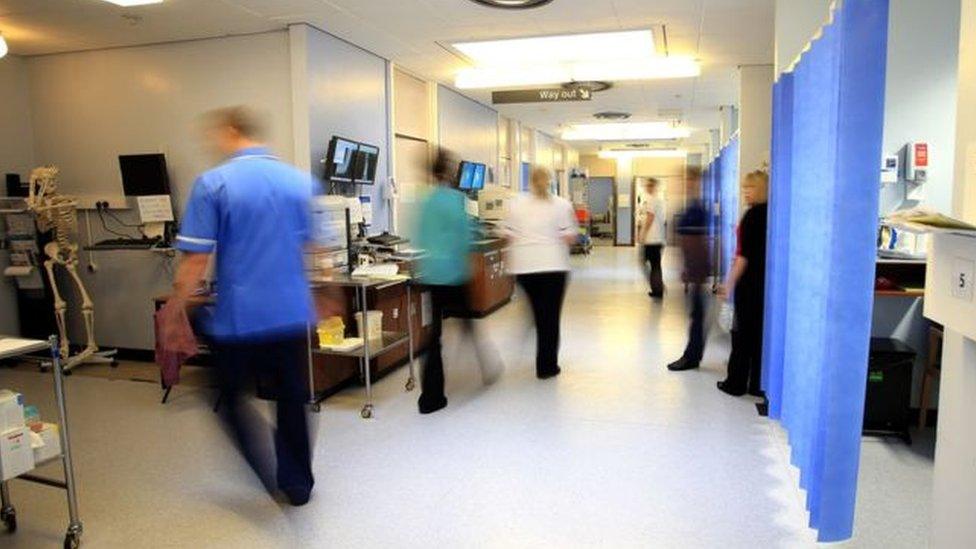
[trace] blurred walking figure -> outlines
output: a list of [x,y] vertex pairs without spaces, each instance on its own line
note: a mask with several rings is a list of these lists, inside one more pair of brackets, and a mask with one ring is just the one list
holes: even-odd
[[739,223],[736,255],[726,283],[718,292],[723,299],[732,299],[734,303],[735,318],[732,333],[732,348],[728,363],[728,371],[726,380],[718,382],[718,388],[729,395],[740,396],[747,392],[754,396],[762,396],[761,381],[761,365],[763,333],[766,245],[768,176],[766,172],[758,170],[748,174],[742,182],[743,199],[750,206]]
[[[218,379],[222,398],[221,415],[238,442],[241,452],[270,491],[277,487],[294,506],[308,502],[313,485],[310,442],[304,406],[309,396],[304,373],[307,368],[307,325],[316,319],[303,261],[304,248],[311,240],[310,203],[315,184],[309,175],[279,160],[260,140],[261,128],[256,116],[244,107],[231,107],[206,114],[206,138],[224,162],[199,176],[194,184],[175,245],[184,253],[174,282],[174,305],[186,306],[187,299],[201,288],[210,256],[216,252],[217,301],[212,328]],[[246,402],[242,391],[257,377],[272,382],[277,393],[277,428],[274,433],[277,464],[275,476],[269,457],[262,455],[260,441],[265,421]]]
[[473,323],[467,315],[470,310],[467,285],[471,277],[469,256],[473,243],[472,226],[465,209],[465,196],[454,187],[459,161],[448,151],[441,148],[431,166],[431,174],[434,179],[434,185],[420,206],[418,214],[417,246],[426,252],[419,262],[418,280],[431,291],[432,312],[431,339],[424,364],[422,378],[422,391],[418,403],[419,412],[426,415],[446,407],[445,384],[442,343],[443,321],[446,315],[460,313],[463,329],[477,348]]
[[664,290],[662,267],[662,252],[666,239],[666,207],[665,202],[659,195],[659,181],[654,178],[648,178],[645,183],[643,199],[640,206],[638,218],[639,226],[638,242],[643,244],[643,255],[642,264],[648,271],[650,290],[649,295],[653,298],[663,298]]
[[573,206],[565,199],[552,195],[550,189],[551,175],[548,170],[537,166],[531,173],[530,193],[520,195],[511,202],[504,224],[503,233],[509,241],[507,265],[510,273],[516,275],[518,283],[527,294],[532,310],[537,333],[536,376],[541,379],[554,377],[561,371],[558,363],[561,313],[570,267],[570,247],[580,237]]
[[701,200],[701,171],[695,167],[689,167],[686,173],[686,188],[687,206],[680,219],[677,230],[684,261],[683,282],[687,285],[690,309],[690,322],[688,342],[682,357],[667,366],[670,371],[680,371],[698,368],[703,357],[705,342],[705,328],[704,324],[705,310],[705,285],[710,272],[709,252],[707,243],[708,227],[708,214]]

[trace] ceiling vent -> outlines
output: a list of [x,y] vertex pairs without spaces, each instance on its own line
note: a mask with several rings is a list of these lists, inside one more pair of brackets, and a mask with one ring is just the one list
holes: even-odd
[[512,10],[537,8],[551,3],[554,0],[469,0],[475,3],[485,6],[502,9],[512,9]]
[[631,114],[626,112],[610,111],[602,111],[594,114],[593,117],[600,120],[625,120],[630,118]]
[[586,89],[592,93],[601,92],[611,89],[614,85],[610,82],[602,81],[573,81],[562,84],[563,88],[568,90],[577,89]]

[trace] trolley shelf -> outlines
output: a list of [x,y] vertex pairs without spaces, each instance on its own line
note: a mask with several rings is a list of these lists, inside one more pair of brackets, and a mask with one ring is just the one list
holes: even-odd
[[[370,340],[370,357],[375,358],[400,345],[406,343],[409,339],[409,334],[406,332],[398,332],[384,331],[381,340]],[[312,353],[329,356],[339,356],[361,358],[365,357],[365,346],[361,346],[351,351],[342,351],[332,350],[324,348],[312,349]]]

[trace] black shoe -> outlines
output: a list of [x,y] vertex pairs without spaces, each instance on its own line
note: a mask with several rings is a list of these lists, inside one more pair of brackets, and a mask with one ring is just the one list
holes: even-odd
[[311,488],[293,487],[284,487],[280,489],[284,495],[288,503],[293,506],[303,506],[309,502],[311,494]]
[[751,396],[765,399],[766,395],[764,391],[760,389],[761,390],[750,389],[747,393]]
[[537,378],[542,380],[552,378],[558,376],[561,372],[561,368],[557,366],[554,370],[541,371],[537,371]]
[[724,381],[718,381],[717,384],[718,389],[723,392],[731,396],[740,397],[747,393],[745,390],[734,390],[728,382]]
[[655,299],[661,299],[665,296],[663,292],[659,293],[652,292],[648,292],[648,296]]
[[445,396],[440,397],[436,399],[425,399],[422,395],[418,402],[419,414],[428,414],[433,413],[446,407],[448,402]]
[[689,361],[684,358],[682,358],[667,365],[667,369],[671,371],[684,371],[689,370],[696,369],[700,367],[700,362],[695,362]]

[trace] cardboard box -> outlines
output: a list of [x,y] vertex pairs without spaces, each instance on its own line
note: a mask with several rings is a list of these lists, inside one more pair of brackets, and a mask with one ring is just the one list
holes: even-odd
[[5,433],[10,430],[25,427],[23,398],[21,394],[8,390],[4,389],[0,391],[0,433]]
[[41,441],[41,445],[33,447],[33,453],[35,466],[56,458],[60,457],[61,453],[61,445],[59,428],[57,424],[47,423],[43,423],[43,429],[35,434]]
[[0,480],[6,481],[31,471],[34,467],[34,456],[29,435],[30,429],[26,427],[20,427],[0,434]]

